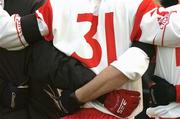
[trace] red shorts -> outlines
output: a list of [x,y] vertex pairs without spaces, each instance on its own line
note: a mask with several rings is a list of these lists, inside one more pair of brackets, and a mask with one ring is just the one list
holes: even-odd
[[84,108],[79,111],[71,115],[69,115],[62,118],[64,119],[119,119],[111,115],[106,114],[97,110],[93,108]]

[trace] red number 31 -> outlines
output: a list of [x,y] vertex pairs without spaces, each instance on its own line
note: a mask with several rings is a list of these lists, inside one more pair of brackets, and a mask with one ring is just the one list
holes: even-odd
[[[91,46],[93,53],[91,58],[84,58],[80,56],[75,52],[71,55],[87,65],[90,68],[96,67],[99,64],[102,57],[102,49],[98,41],[92,37],[96,34],[97,30],[98,20],[98,16],[96,16],[91,13],[87,13],[85,14],[78,14],[77,21],[78,22],[90,22],[91,24],[90,30],[84,35],[84,37],[87,43]],[[106,42],[107,53],[108,63],[109,64],[116,59],[116,53],[114,31],[113,17],[113,13],[112,12],[110,13],[106,13],[105,16],[105,22]]]

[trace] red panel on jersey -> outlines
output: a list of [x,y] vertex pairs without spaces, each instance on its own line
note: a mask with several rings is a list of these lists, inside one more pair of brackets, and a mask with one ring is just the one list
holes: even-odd
[[180,103],[180,85],[176,85],[176,102]]
[[136,40],[138,41],[140,37],[142,32],[140,28],[140,25],[143,15],[149,11],[156,7],[158,7],[158,5],[153,1],[155,0],[143,0],[143,1],[140,5],[137,11],[134,24],[133,29],[131,35],[131,41]]
[[[43,18],[48,27],[49,33],[48,35],[44,36],[45,40],[49,41],[53,40],[52,26],[52,22],[53,16],[52,7],[50,1],[51,0],[47,0],[47,1],[43,6],[38,9],[38,10],[43,16]],[[37,18],[41,18],[37,15],[36,13]]]
[[180,66],[180,48],[176,48],[176,66]]
[[115,39],[114,32],[114,25],[113,18],[113,14],[112,12],[110,13],[106,13],[105,18],[106,21],[105,22],[106,38],[107,50],[108,64],[108,65],[115,60],[116,60],[116,56],[117,58],[116,53]]

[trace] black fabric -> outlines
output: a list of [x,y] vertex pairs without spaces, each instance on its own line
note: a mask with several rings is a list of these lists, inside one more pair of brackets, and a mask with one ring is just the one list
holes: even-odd
[[29,80],[25,80],[25,82],[22,82],[26,85],[22,85],[20,84],[19,86],[21,85],[21,87],[20,88],[17,86],[13,85],[10,80],[5,86],[6,86],[6,87],[2,93],[2,107],[10,109],[10,111],[22,109],[22,108],[26,107],[29,101],[29,92],[28,87],[25,86],[28,85],[26,81],[27,81]]
[[30,46],[31,45],[35,43],[35,42],[43,40],[43,38],[40,33],[37,22],[35,14],[30,14],[32,15],[27,15],[21,18],[21,22],[22,30],[23,35]]
[[170,104],[168,103],[175,102],[176,100],[176,89],[174,85],[172,84],[171,84],[164,79],[155,75],[153,76],[152,76],[151,80],[155,82],[155,86],[154,84],[150,89],[151,96],[152,98],[152,102],[154,106],[165,105]]
[[[39,30],[35,15],[34,14],[30,15],[28,14],[33,13],[34,13],[36,9],[37,10],[45,1],[46,0],[5,0],[5,5],[4,9],[11,15],[13,14],[17,14],[18,13],[21,17],[22,15],[21,21],[22,31],[24,36],[26,40],[30,45],[37,41],[37,40],[41,40],[43,39],[39,31]],[[29,29],[32,28],[34,29]]]
[[[3,89],[4,89],[6,85],[5,84],[4,80],[3,80],[1,76],[0,81],[0,98],[2,95]],[[0,99],[1,101],[1,97]]]
[[135,42],[137,41],[133,42],[131,47],[137,47],[144,51],[151,59],[155,54],[155,46],[154,45],[141,42]]
[[161,5],[165,7],[167,7],[178,4],[178,0],[159,0]]
[[[59,110],[56,104],[52,98],[43,90],[51,90],[58,98],[57,88],[74,90],[79,87],[91,80],[95,75],[93,72],[87,69],[76,60],[67,56],[60,52],[52,46],[52,43],[47,43],[41,40],[31,46],[24,49],[20,51],[9,51],[2,49],[0,51],[0,75],[1,83],[5,89],[3,89],[0,92],[9,92],[7,93],[2,93],[0,99],[0,119],[12,119],[16,118],[21,119],[21,118],[26,119],[53,119],[58,118]],[[23,109],[12,110],[8,108],[8,105],[1,105],[4,104],[8,104],[5,96],[12,97],[5,94],[11,94],[12,91],[17,91],[13,89],[28,79],[29,88],[28,93],[29,91],[29,97],[28,101],[27,106],[23,107]],[[11,14],[18,13],[22,16],[26,15],[32,12],[37,8],[37,4],[42,3],[37,0],[6,0],[5,3],[5,9]],[[26,21],[29,16],[21,21]],[[29,27],[28,26],[22,22],[23,26]],[[5,99],[2,99],[2,95],[5,97]],[[30,21],[35,19],[30,16],[32,18]],[[22,101],[23,103],[23,100],[28,98],[23,98]],[[37,39],[33,39],[34,41]]]
[[78,61],[73,58],[68,56],[54,48],[52,42],[47,42],[41,41],[41,43],[33,45],[34,49],[33,47],[32,53],[33,55],[29,65],[29,75],[32,81],[39,81],[39,83],[51,83],[57,88],[65,90],[66,89],[75,91],[74,90],[76,89],[88,82],[95,77],[95,73],[86,67],[84,66]]
[[42,115],[45,115],[51,119],[61,116],[62,113],[57,105],[54,101],[44,90],[52,90],[55,97],[59,97],[59,96],[57,92],[57,88],[60,89],[73,91],[91,80],[96,75],[92,71],[88,69],[84,66],[78,61],[73,58],[69,57],[64,54],[60,52],[55,48],[54,48],[52,43],[51,42],[47,42],[41,41],[42,42],[37,44],[37,43],[32,46],[33,47],[32,54],[32,59],[30,60],[28,74],[30,78],[31,96],[31,102],[34,108],[39,111]]
[[72,114],[78,111],[79,109],[80,111],[80,106],[84,104],[80,102],[79,102],[75,95],[76,94],[70,91],[66,90],[62,92],[60,98],[59,97],[58,101],[60,105],[61,110],[60,117],[61,117]]
[[[31,55],[31,48],[28,47],[23,50],[19,51],[8,51],[1,48],[0,49],[0,119],[48,119],[39,113],[37,113],[35,109],[34,110],[29,102],[27,106],[16,110],[12,110],[6,105],[8,102],[9,98],[6,100],[5,99],[10,96],[11,89],[16,91],[17,86],[21,85],[23,82],[28,80],[27,73],[28,60]],[[5,0],[5,10],[11,15],[15,13],[16,15],[17,13],[21,16],[23,16],[31,13],[35,11],[35,9],[36,9],[43,4],[44,0]],[[25,99],[27,98],[23,98],[19,101],[26,101],[30,101]],[[3,92],[6,91],[10,93],[6,95],[6,92]],[[16,96],[20,97],[18,95],[22,93],[20,93]],[[15,103],[17,104],[16,107],[20,104]],[[22,92],[18,90],[17,92]],[[8,101],[5,103],[3,101]],[[25,105],[23,104],[25,103],[21,104],[20,105]],[[28,91],[27,89],[25,92]]]
[[46,0],[4,0],[5,4],[4,8],[10,15],[14,14],[18,14],[17,13],[21,16],[27,15],[31,13],[34,13],[36,9],[37,10],[45,1]]
[[48,118],[49,119],[57,119],[55,118],[59,117],[59,108],[58,108],[56,103],[54,102],[53,98],[50,97],[44,90],[51,92],[53,92],[53,94],[55,97],[59,97],[58,92],[57,94],[57,89],[53,87],[53,86],[49,84],[50,85],[47,85],[43,83],[38,83],[37,85],[37,82],[32,82],[34,81],[30,80],[31,96],[30,103],[34,110],[41,115],[43,115],[43,116]]
[[[0,49],[0,79],[4,82],[0,85],[2,86],[1,89],[2,89],[0,95],[0,108],[1,106],[2,110],[0,110],[0,118],[2,118],[5,116],[7,119],[10,115],[11,118],[11,113],[13,110],[10,106],[12,95],[13,90],[16,94],[16,100],[15,98],[16,107],[21,108],[23,108],[24,104],[27,104],[28,102],[27,97],[29,97],[30,96],[26,95],[28,92],[28,90],[24,89],[26,90],[22,89],[18,90],[17,87],[22,84],[27,84],[23,82],[28,80],[27,75],[27,70],[28,58],[30,53],[28,49],[30,49],[28,48],[25,50],[24,50],[17,52],[12,51],[10,52],[6,50],[2,49]],[[20,93],[18,92],[26,92],[25,95]],[[18,98],[23,97],[21,96],[25,96],[23,98],[19,100]],[[13,115],[15,114],[14,112]],[[18,118],[18,113],[17,116]]]
[[[4,109],[3,110],[0,106],[0,119],[49,119],[49,118],[43,115],[42,115],[30,105],[29,105],[25,108],[20,110],[12,111],[14,112],[9,112]],[[57,118],[52,118],[55,119]]]

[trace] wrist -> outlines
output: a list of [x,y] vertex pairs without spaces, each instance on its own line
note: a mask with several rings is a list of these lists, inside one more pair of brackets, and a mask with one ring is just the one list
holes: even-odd
[[77,99],[79,98],[77,97],[75,92],[74,92],[69,96],[79,105],[83,105],[84,104],[81,100]]
[[78,88],[74,93],[74,95],[79,102],[84,103],[86,102],[82,95],[81,94],[80,90]]

